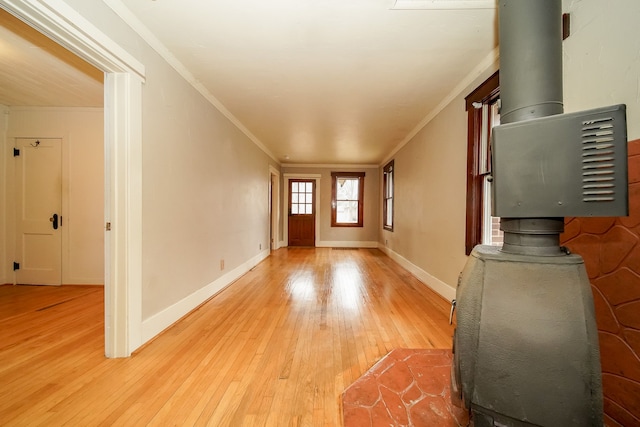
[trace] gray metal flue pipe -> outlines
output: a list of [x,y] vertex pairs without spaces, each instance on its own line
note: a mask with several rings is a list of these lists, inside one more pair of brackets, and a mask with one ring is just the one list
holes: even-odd
[[[499,0],[499,25],[500,59],[501,124],[505,124],[563,113],[561,0]],[[502,251],[506,252],[549,256],[562,255],[559,245],[559,235],[564,229],[564,218],[501,218],[501,228],[505,233]]]

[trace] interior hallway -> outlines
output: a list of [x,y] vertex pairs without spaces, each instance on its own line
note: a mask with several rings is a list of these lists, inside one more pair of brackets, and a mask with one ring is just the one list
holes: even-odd
[[261,426],[315,425],[341,426],[340,395],[346,388],[393,348],[450,348],[453,328],[448,325],[449,304],[377,249],[280,249],[227,288],[126,359],[105,359],[104,354],[103,288],[99,287],[26,287],[0,286],[0,425],[166,425]]

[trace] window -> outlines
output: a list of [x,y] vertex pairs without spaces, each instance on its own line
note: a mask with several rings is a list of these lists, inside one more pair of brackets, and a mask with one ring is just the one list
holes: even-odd
[[394,189],[394,162],[393,160],[383,167],[383,228],[390,231],[393,231],[393,218],[394,214],[393,210],[394,204],[393,205]]
[[332,220],[331,225],[334,227],[363,227],[363,205],[364,183],[365,172],[332,172]]
[[314,182],[310,181],[296,180],[290,180],[290,215],[309,215],[313,214],[313,190]]
[[491,187],[489,179],[491,171],[491,162],[490,143],[492,127],[499,124],[499,75],[497,71],[466,98],[466,109],[468,113],[467,185],[466,232],[465,250],[468,255],[476,244],[488,244],[497,245],[502,244],[502,233],[499,228],[499,218],[491,217]]

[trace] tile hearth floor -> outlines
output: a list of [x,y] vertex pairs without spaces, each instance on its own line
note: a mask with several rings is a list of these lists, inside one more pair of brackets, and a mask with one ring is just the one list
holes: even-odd
[[450,371],[452,356],[450,349],[397,349],[390,352],[344,391],[342,398],[344,427],[435,426],[439,427],[452,426],[467,426],[469,421],[467,412],[453,405],[450,399]]

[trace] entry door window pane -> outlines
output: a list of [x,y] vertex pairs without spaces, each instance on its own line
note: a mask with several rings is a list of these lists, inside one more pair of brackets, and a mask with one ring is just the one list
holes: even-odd
[[313,182],[307,182],[291,181],[290,208],[291,215],[309,215],[313,214]]

